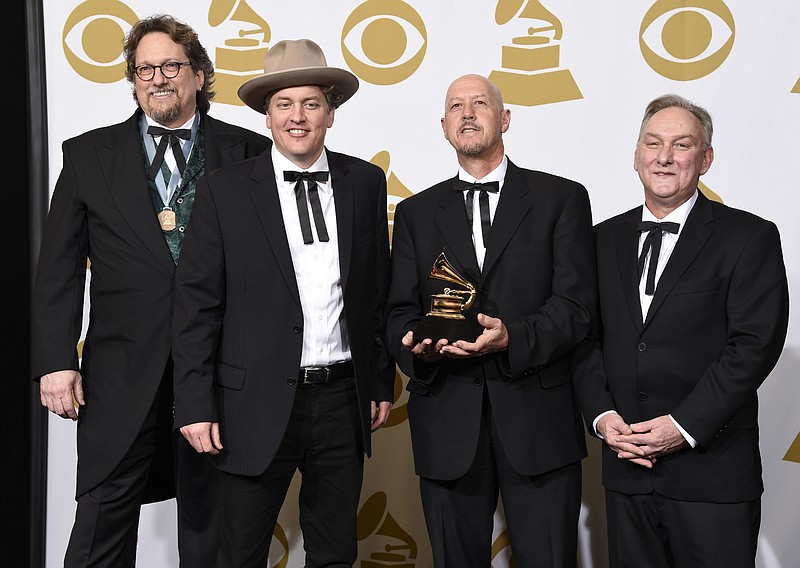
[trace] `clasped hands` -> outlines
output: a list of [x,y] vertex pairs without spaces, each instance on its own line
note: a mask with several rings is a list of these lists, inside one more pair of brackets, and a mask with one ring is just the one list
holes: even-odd
[[429,363],[434,363],[444,357],[460,359],[475,357],[507,349],[508,345],[508,330],[502,321],[498,318],[494,318],[481,313],[477,317],[477,321],[485,329],[472,343],[461,339],[450,344],[447,339],[440,339],[434,343],[433,339],[427,337],[418,343],[414,340],[413,331],[409,331],[401,340],[404,347],[422,361]]
[[606,444],[617,453],[617,457],[647,468],[652,468],[659,457],[670,454],[684,447],[688,443],[669,416],[662,416],[646,421],[628,425],[619,414],[612,412],[601,417],[596,426],[598,433],[603,437]]

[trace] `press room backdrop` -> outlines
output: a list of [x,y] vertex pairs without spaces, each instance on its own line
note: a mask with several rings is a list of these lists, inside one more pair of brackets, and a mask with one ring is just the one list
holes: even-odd
[[[715,120],[715,163],[701,181],[711,196],[774,221],[781,231],[792,296],[798,298],[800,271],[797,129],[800,124],[800,2],[719,0],[307,0],[300,2],[269,0],[48,0],[44,1],[51,190],[61,167],[60,142],[91,128],[122,121],[135,110],[130,87],[124,79],[121,46],[124,35],[138,18],[165,11],[193,26],[216,65],[216,99],[210,112],[218,118],[265,132],[263,116],[241,105],[235,93],[239,83],[263,71],[262,61],[270,46],[281,39],[311,38],[322,46],[329,64],[349,69],[360,78],[361,88],[338,112],[326,146],[373,161],[385,170],[388,180],[390,221],[398,201],[456,173],[455,153],[442,136],[440,124],[446,88],[453,79],[468,72],[488,76],[500,87],[511,114],[511,127],[505,137],[507,153],[519,166],[544,170],[577,180],[589,189],[595,223],[642,203],[642,188],[631,164],[639,123],[647,101],[673,91],[706,106]],[[410,447],[403,376],[397,376],[397,401],[389,423],[375,436],[373,459],[368,461],[359,517],[359,565],[363,568],[432,566]],[[766,568],[796,566],[797,535],[800,530],[800,412],[798,308],[793,306],[788,342],[778,366],[760,390],[765,484],[758,566]],[[47,522],[47,567],[61,564],[74,512],[75,424],[50,416]],[[580,524],[580,562],[583,567],[606,566],[604,509],[597,440],[590,440],[590,457],[584,463],[584,503]],[[154,568],[177,567],[174,501],[143,507],[138,564]],[[269,567],[302,567],[302,542],[297,520],[296,479],[275,531]],[[502,517],[496,516],[493,567],[510,567],[509,548]]]

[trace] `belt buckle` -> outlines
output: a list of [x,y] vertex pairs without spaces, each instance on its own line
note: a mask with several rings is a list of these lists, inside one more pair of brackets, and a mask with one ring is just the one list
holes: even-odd
[[[303,379],[302,384],[323,384],[329,382],[331,377],[331,369],[326,367],[308,367],[302,369],[303,373]],[[309,380],[309,376],[315,375],[324,371],[325,376],[324,380]]]

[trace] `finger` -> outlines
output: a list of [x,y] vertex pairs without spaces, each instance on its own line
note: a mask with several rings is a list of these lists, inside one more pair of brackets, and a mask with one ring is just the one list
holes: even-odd
[[73,387],[73,395],[77,403],[81,406],[85,404],[84,392],[82,386],[82,381],[77,381]]
[[216,449],[219,450],[223,449],[223,446],[221,442],[220,428],[219,423],[212,423],[211,428],[211,434],[213,443]]

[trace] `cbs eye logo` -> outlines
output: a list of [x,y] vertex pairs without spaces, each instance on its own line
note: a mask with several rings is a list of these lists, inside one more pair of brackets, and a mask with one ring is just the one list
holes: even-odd
[[427,46],[427,33],[421,17],[411,6],[400,0],[367,0],[353,11],[345,22],[342,32],[341,41],[344,59],[352,71],[362,79],[373,84],[382,85],[396,84],[406,79],[418,69],[424,58]]
[[88,0],[76,7],[66,20],[62,35],[62,44],[65,56],[71,67],[81,76],[90,81],[100,83],[111,83],[124,78],[126,62],[122,57],[122,50],[126,31],[138,21],[138,16],[125,4],[116,0]]
[[680,81],[694,80],[706,76],[718,68],[732,51],[735,35],[735,25],[732,13],[722,0],[658,0],[646,13],[641,24],[639,42],[643,57],[651,68],[664,77]]

